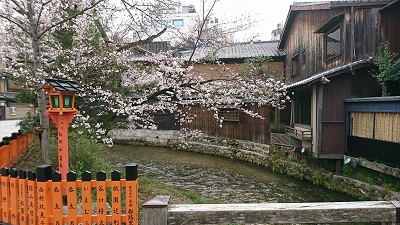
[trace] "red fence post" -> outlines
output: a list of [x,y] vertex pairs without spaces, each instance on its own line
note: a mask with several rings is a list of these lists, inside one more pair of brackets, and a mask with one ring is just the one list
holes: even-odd
[[71,225],[77,225],[77,216],[78,218],[77,208],[78,204],[77,203],[77,192],[76,173],[74,172],[68,172],[67,175],[67,198],[68,218],[68,224]]
[[25,170],[19,170],[18,174],[19,180],[18,184],[19,186],[19,200],[20,214],[18,221],[20,225],[28,225],[28,211],[27,186],[27,175]]
[[8,155],[8,151],[9,145],[6,145],[6,144],[2,142],[2,146],[0,146],[0,167],[2,167],[7,166],[6,155]]
[[51,200],[50,182],[51,178],[51,166],[46,164],[37,167],[37,192],[38,214],[38,221],[39,225],[42,225],[49,224],[50,220],[50,215],[52,215]]
[[53,224],[59,224],[59,225],[63,224],[63,199],[62,186],[61,173],[57,171],[52,174],[52,187],[51,187],[53,202],[52,200],[53,218]]
[[10,223],[10,205],[9,186],[9,170],[7,167],[3,167],[1,170],[1,196],[2,202],[1,206],[2,208],[1,221],[8,223]]
[[18,224],[19,211],[18,194],[18,173],[17,169],[11,167],[10,172],[10,206],[11,210],[10,211],[11,213],[10,218],[11,224]]
[[87,172],[82,173],[82,210],[83,224],[92,224],[93,222],[92,214],[93,216],[92,207],[92,191],[91,178],[91,174],[89,171],[85,171]]
[[126,207],[127,225],[138,225],[138,179],[137,181],[138,174],[138,170],[137,172],[138,167],[137,164],[130,163],[132,164],[126,164]]
[[28,218],[29,224],[37,224],[37,200],[36,202],[37,197],[36,188],[37,190],[36,173],[32,171],[29,171],[28,174],[28,179],[27,183],[28,187],[28,191],[27,195],[28,199]]
[[97,191],[97,224],[102,225],[108,224],[107,223],[107,204],[106,199],[107,201],[106,194],[106,173],[103,171],[101,171],[96,174],[96,178],[97,182],[96,181]]
[[121,173],[118,171],[113,171],[111,175],[112,200],[111,205],[112,203],[112,224],[121,224]]

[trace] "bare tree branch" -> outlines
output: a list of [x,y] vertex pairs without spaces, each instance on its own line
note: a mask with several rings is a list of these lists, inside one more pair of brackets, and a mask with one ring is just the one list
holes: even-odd
[[[44,8],[47,4],[51,2],[51,0],[48,1],[42,4],[40,11],[39,11],[36,23],[38,25],[39,23],[40,18]],[[36,32],[38,32],[39,25],[38,27],[37,25],[36,27]]]
[[138,46],[142,44],[147,43],[152,41],[156,38],[162,35],[167,29],[168,28],[164,28],[163,30],[156,34],[148,37],[148,38],[134,42],[128,43],[125,45],[120,47],[117,51],[121,51],[126,50],[133,47]]
[[62,20],[50,26],[45,29],[39,34],[37,38],[39,39],[47,32],[53,28],[59,25],[64,23],[65,22],[77,17],[78,16],[83,14],[87,11],[94,8],[95,6],[104,1],[105,0],[99,0],[90,6],[73,15]]
[[188,61],[187,60],[185,65],[187,68],[191,62],[195,52],[198,46],[199,40],[200,42],[202,32],[204,31],[204,27],[215,5],[218,0],[214,0],[211,7],[210,8],[207,13],[206,15],[205,10],[205,1],[201,2],[203,3],[203,20],[201,23],[200,29],[199,29],[195,44],[195,45],[192,51]]
[[[24,8],[17,2],[19,1],[14,0],[10,0],[19,8],[20,12],[19,13],[22,15],[27,15],[28,13],[28,12],[24,10]],[[15,9],[13,10],[16,10],[17,12],[19,11]]]
[[30,35],[30,31],[26,29],[26,28],[21,25],[24,23],[19,23],[13,20],[13,18],[11,18],[5,15],[1,14],[0,13],[0,17],[19,27],[21,29],[26,33],[29,35]]

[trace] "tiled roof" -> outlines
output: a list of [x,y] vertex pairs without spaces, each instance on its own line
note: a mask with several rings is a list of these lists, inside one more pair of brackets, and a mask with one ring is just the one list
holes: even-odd
[[[196,60],[203,59],[206,57],[214,54],[217,58],[221,60],[226,59],[242,59],[260,56],[265,56],[276,57],[285,56],[285,52],[277,49],[279,41],[264,41],[266,42],[261,42],[243,43],[226,46],[215,50],[210,47],[203,47],[197,48],[195,53],[193,56],[192,60]],[[178,55],[180,55],[186,59],[190,59],[189,58],[193,50],[182,51],[178,52]]]
[[51,85],[51,87],[56,89],[57,90],[62,91],[79,92],[84,91],[76,85],[76,82],[67,80],[49,79],[45,79],[46,83],[50,85]]
[[291,84],[287,85],[287,89],[289,89],[316,82],[325,76],[330,77],[330,75],[346,70],[352,70],[357,68],[358,67],[367,66],[371,62],[373,58],[370,56],[365,56],[365,57],[357,61],[352,62],[341,66],[336,67],[314,75],[305,79],[299,81]]

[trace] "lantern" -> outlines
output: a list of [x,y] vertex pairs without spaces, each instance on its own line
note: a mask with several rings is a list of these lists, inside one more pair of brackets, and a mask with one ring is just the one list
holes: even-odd
[[63,80],[49,79],[45,79],[46,83],[43,88],[43,91],[46,91],[49,99],[49,103],[47,107],[48,110],[76,110],[75,105],[75,97],[76,93],[82,91],[76,84],[74,81]]

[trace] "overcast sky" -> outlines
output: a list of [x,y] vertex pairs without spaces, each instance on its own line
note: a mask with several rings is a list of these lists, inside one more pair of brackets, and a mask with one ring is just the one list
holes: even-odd
[[[235,39],[239,41],[246,40],[246,36],[250,36],[259,33],[260,35],[257,39],[264,40],[270,40],[272,30],[276,29],[278,23],[285,23],[286,18],[290,5],[293,5],[294,0],[220,0],[216,5],[215,10],[215,14],[221,22],[226,18],[234,18],[239,17],[242,15],[248,15],[255,20],[258,24],[248,31],[235,34]],[[196,10],[200,11],[200,2],[203,0],[181,0],[182,3],[187,4],[192,4],[196,6]],[[311,1],[309,0],[296,0],[296,2]]]

